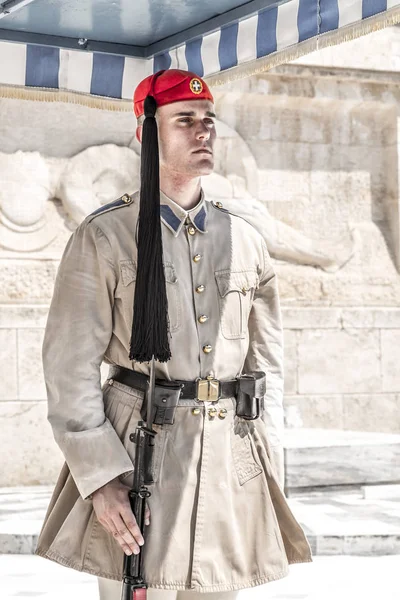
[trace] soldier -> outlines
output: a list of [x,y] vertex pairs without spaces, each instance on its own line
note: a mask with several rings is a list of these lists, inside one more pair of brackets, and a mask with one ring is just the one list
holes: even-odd
[[[141,552],[150,599],[183,600],[207,593],[214,598],[235,598],[238,591],[287,576],[290,563],[312,561],[310,547],[284,496],[283,441],[283,338],[277,279],[264,239],[247,221],[208,201],[201,188],[201,177],[212,173],[214,144],[216,137],[213,97],[206,83],[192,72],[168,69],[146,78],[135,91],[134,108],[138,120],[137,137],[142,143],[142,180],[157,151],[156,169],[158,174],[158,150],[144,141],[142,134],[146,98],[153,97],[152,114],[147,103],[146,117],[159,144],[159,185],[146,202],[160,201],[156,221],[145,224],[143,181],[140,193],[128,194],[88,215],[68,240],[58,271],[43,344],[43,365],[48,396],[48,418],[65,460],[44,521],[36,553],[59,563],[98,576],[101,600],[120,600],[123,553]],[[139,283],[137,232],[141,224],[150,241],[160,231],[170,334],[163,359],[156,361],[156,380],[180,381],[183,386],[173,425],[156,425],[152,494],[147,503],[145,536],[138,528],[127,497],[132,484],[135,447],[129,438],[141,417],[150,364],[132,359],[135,334],[142,316],[134,295]],[[249,421],[238,412],[238,380],[244,374],[257,371],[266,372],[266,387],[260,416]],[[151,305],[159,291],[152,286],[142,292],[142,301]],[[101,386],[100,366],[103,361],[110,365],[108,380]]]

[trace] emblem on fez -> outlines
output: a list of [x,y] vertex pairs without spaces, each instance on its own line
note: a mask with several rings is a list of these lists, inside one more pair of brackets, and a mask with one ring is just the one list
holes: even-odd
[[199,79],[195,78],[193,78],[190,82],[190,87],[191,91],[195,94],[199,94],[203,91],[203,87],[202,83]]

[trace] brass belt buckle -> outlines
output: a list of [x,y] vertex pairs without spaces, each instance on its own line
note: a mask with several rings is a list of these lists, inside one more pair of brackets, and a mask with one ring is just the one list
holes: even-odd
[[197,386],[196,391],[197,401],[206,401],[217,402],[220,397],[220,381],[211,377],[209,377],[205,379],[200,379],[200,378],[196,380]]

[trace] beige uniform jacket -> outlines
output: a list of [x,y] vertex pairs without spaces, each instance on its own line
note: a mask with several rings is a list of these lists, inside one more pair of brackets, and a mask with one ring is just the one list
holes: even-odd
[[[289,563],[311,561],[311,551],[303,531],[290,510],[283,492],[283,335],[276,275],[263,237],[243,219],[207,201],[202,192],[200,203],[188,212],[161,193],[162,234],[170,326],[171,361],[156,364],[156,378],[196,380],[211,375],[223,381],[254,369],[267,373],[264,417],[251,422],[235,416],[235,398],[219,400],[216,410],[227,409],[226,418],[210,417],[207,404],[181,399],[173,425],[154,426],[158,431],[154,456],[150,527],[146,527],[143,561],[144,574],[149,587],[165,589],[191,589],[205,592],[231,590],[257,585],[287,575]],[[53,494],[35,553],[70,567],[113,579],[122,579],[123,551],[96,520],[89,494],[117,476],[130,486],[133,481],[134,444],[128,439],[140,418],[143,393],[109,378],[101,387],[100,368],[102,361],[149,374],[149,364],[129,361],[137,255],[135,235],[139,205],[138,193],[102,207],[84,219],[68,240],[57,274],[43,345],[43,365],[48,397],[48,417],[66,461]],[[201,414],[193,414],[193,407],[201,404]]]

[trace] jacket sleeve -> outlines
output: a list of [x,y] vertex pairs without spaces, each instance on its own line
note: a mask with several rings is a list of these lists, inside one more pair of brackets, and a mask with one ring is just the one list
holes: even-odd
[[248,323],[249,331],[249,347],[245,361],[243,372],[258,370],[266,372],[266,393],[264,399],[264,410],[262,418],[266,426],[272,454],[272,465],[276,472],[280,486],[284,488],[284,455],[283,442],[284,420],[283,397],[284,370],[283,363],[283,331],[277,279],[265,241],[262,239],[262,248],[264,263],[259,286],[255,293]]
[[112,334],[114,292],[116,280],[109,241],[98,226],[85,219],[69,238],[57,272],[54,290],[47,321],[42,349],[43,368],[48,400],[48,418],[53,430],[54,437],[64,456],[82,498],[86,499],[94,491],[121,474],[133,470],[132,462],[114,428],[105,416],[101,380],[100,367]]

